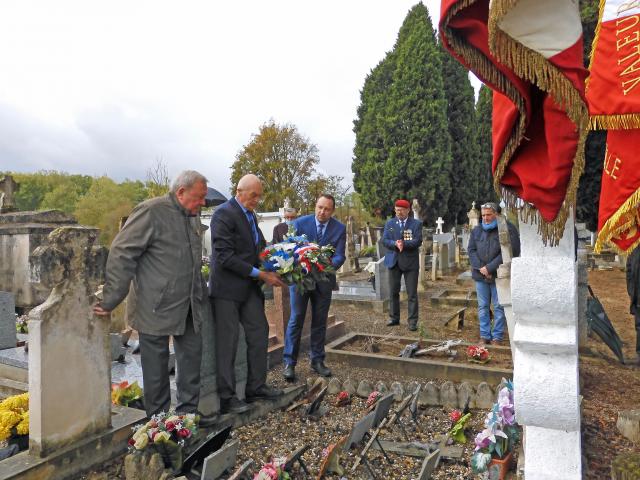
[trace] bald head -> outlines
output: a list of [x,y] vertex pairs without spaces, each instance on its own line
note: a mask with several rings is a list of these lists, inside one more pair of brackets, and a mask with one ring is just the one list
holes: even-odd
[[262,197],[263,189],[261,180],[255,174],[246,174],[239,180],[236,191],[236,198],[247,210],[254,211]]

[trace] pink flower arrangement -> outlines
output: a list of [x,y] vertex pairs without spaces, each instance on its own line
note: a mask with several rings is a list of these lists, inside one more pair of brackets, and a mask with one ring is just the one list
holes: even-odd
[[490,355],[488,349],[482,346],[471,345],[467,349],[467,356],[469,361],[477,363],[487,363],[490,359]]
[[351,403],[351,398],[349,393],[345,391],[342,391],[338,393],[336,400],[336,406],[345,406]]
[[378,391],[373,391],[368,397],[366,403],[366,407],[369,408],[376,404],[378,400],[382,397],[382,394]]

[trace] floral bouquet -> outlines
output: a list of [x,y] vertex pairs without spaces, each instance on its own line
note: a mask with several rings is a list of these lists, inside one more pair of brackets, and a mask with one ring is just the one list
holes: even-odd
[[321,246],[308,240],[305,235],[296,236],[291,228],[287,237],[281,242],[266,247],[260,254],[262,264],[261,269],[265,271],[276,272],[284,282],[290,285],[295,285],[299,293],[303,294],[308,291],[314,290],[317,282],[328,281],[330,274],[335,272],[331,262],[331,258],[336,249],[330,245]]
[[16,329],[17,333],[26,334],[28,333],[28,323],[27,325],[28,316],[26,315],[22,315],[20,316],[16,316]]
[[[19,440],[21,438],[25,438],[29,433],[29,393],[11,396],[0,402],[0,441],[7,440],[11,443],[13,439]],[[18,443],[22,450],[23,449],[19,441]],[[23,447],[27,448],[28,444]]]
[[465,433],[465,426],[471,416],[471,412],[464,415],[459,410],[455,409],[450,412],[449,417],[452,423],[452,427],[449,432],[449,436],[457,443],[466,443],[467,439]]
[[272,458],[268,463],[264,464],[258,473],[254,476],[254,480],[290,480],[290,476],[288,472],[284,471],[283,467],[286,462],[286,457],[284,458]]
[[195,414],[187,414],[179,415],[174,412],[162,413],[153,416],[146,424],[134,426],[134,434],[128,443],[130,451],[134,452],[152,448],[159,452],[163,458],[165,465],[172,468],[174,472],[180,471],[183,461],[183,448],[186,441],[194,436],[197,432],[197,424],[200,418]]
[[482,346],[471,345],[467,349],[467,355],[468,361],[476,363],[480,363],[482,364],[487,363],[490,359],[490,355],[488,349]]
[[346,391],[342,391],[340,392],[339,392],[336,398],[335,405],[340,407],[350,405],[352,400],[350,394]]
[[126,380],[118,384],[112,384],[112,390],[111,395],[112,403],[116,405],[129,406],[130,404],[141,400],[143,395],[143,391],[136,381],[130,384]]
[[378,391],[373,391],[368,397],[366,403],[366,407],[370,409],[372,409],[378,401],[382,397],[382,393]]
[[486,472],[493,458],[503,459],[512,451],[514,444],[519,440],[519,430],[515,418],[513,399],[513,384],[509,381],[503,380],[505,385],[498,394],[498,400],[487,415],[484,424],[485,429],[475,436],[475,452],[471,460],[472,469],[475,474]]

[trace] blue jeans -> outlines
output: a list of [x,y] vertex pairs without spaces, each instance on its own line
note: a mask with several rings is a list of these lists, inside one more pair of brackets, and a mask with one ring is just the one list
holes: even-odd
[[[487,283],[483,281],[475,281],[476,287],[478,307],[478,316],[480,327],[480,337],[487,340],[502,340],[504,335],[505,321],[505,315],[503,307],[498,303],[497,289],[495,283]],[[494,312],[494,316],[493,333],[491,327],[490,306],[493,302]]]

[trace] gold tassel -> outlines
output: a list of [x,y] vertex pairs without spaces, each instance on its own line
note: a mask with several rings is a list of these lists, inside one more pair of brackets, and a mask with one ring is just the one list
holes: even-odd
[[[618,236],[619,234],[628,230],[636,223],[635,212],[640,206],[640,187],[629,197],[605,223],[598,234],[598,238],[594,247],[595,252],[598,254],[605,244],[608,244],[616,249],[621,253],[626,253],[619,248],[616,244],[609,240]],[[626,215],[631,215],[633,217],[624,222]],[[640,240],[634,243],[634,248]]]
[[589,130],[607,130],[612,129],[616,130],[638,129],[640,128],[640,113],[631,113],[627,114],[595,115],[591,116],[589,120]]
[[[606,2],[606,0],[600,0],[599,5],[599,9],[598,22],[597,22],[593,41],[591,46],[589,58],[590,58],[589,71],[591,71],[594,60],[595,53],[599,39],[603,14]],[[589,75],[585,81],[585,92],[588,90],[590,77]]]

